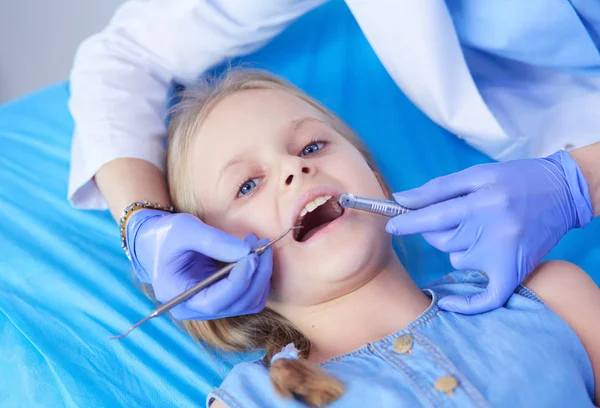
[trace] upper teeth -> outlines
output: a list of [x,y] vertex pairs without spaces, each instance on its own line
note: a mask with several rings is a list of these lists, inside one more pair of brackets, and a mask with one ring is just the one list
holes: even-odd
[[304,217],[308,212],[311,212],[329,200],[329,199],[333,197],[331,195],[328,195],[324,196],[318,197],[311,201],[307,203],[300,213],[300,217]]

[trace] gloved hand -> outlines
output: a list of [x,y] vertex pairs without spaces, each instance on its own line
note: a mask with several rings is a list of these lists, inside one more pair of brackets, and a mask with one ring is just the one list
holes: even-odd
[[546,158],[519,160],[475,166],[454,174],[435,179],[416,189],[394,194],[394,198],[400,205],[417,210],[389,219],[386,229],[390,234],[401,235],[422,233],[424,239],[439,250],[450,253],[450,261],[456,270],[478,270],[487,274],[490,280],[485,292],[469,297],[448,296],[440,300],[439,305],[442,309],[469,314],[484,312],[503,305],[517,287],[570,229],[587,225],[593,217],[593,213],[587,183],[578,165],[566,151],[560,151]]
[[256,247],[267,243],[269,239],[259,240],[252,234],[241,240],[205,224],[193,215],[180,213],[172,214],[164,211],[149,209],[143,209],[132,213],[126,225],[126,238],[133,266],[137,276],[141,281],[152,285],[156,299],[163,303],[170,300],[205,278],[215,273],[219,268],[213,260],[227,262],[239,261],[228,276],[214,283],[183,303],[170,310],[172,314],[177,320],[195,319],[208,320],[226,317],[256,313],[264,308],[269,293],[272,268],[272,248],[267,249],[261,256],[249,252]]

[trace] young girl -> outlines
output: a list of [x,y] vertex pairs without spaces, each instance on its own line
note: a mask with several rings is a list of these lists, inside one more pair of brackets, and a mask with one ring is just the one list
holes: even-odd
[[600,310],[600,292],[588,276],[576,266],[563,262],[549,262],[540,266],[500,309],[471,317],[439,310],[436,304],[443,296],[474,294],[484,289],[488,281],[483,273],[472,271],[455,272],[424,288],[418,288],[406,272],[395,253],[382,216],[340,208],[335,201],[342,192],[377,198],[390,198],[390,192],[363,144],[339,118],[296,88],[265,73],[235,70],[215,85],[188,92],[175,111],[169,127],[168,178],[175,210],[190,213],[226,232],[259,244],[257,237],[275,237],[292,225],[304,226],[275,245],[272,253],[252,258],[252,262],[274,262],[267,308],[257,314],[206,321],[184,321],[186,329],[196,338],[224,350],[239,351],[266,349],[265,359],[236,366],[221,385],[208,396],[207,407],[299,407],[308,406],[355,407],[502,407],[579,407],[594,406],[594,369],[600,366],[600,326],[596,324],[595,310]]

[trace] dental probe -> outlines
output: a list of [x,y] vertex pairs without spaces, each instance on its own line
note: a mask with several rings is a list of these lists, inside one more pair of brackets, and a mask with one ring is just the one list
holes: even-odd
[[[110,339],[119,339],[124,337],[140,325],[153,318],[161,315],[192,297],[208,286],[226,276],[234,267],[237,263],[237,261],[228,264],[209,277],[198,283],[196,285],[157,308],[146,317],[133,325],[124,333],[120,335],[111,336]],[[294,226],[285,231],[282,235],[260,247],[255,248],[252,252],[258,255],[260,255],[271,246],[284,237],[290,232],[295,229],[302,228],[301,226]]]
[[347,193],[344,193],[339,196],[338,203],[345,208],[352,208],[383,215],[390,217],[394,217],[398,215],[407,213],[411,210],[400,205],[393,201],[362,197]]

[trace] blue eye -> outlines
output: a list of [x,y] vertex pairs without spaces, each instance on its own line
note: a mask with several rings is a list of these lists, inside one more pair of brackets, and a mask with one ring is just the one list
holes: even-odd
[[258,183],[259,178],[253,178],[255,179],[251,179],[247,180],[240,185],[238,193],[238,197],[246,195],[252,192],[257,185]]
[[303,156],[311,154],[319,150],[324,146],[324,142],[314,142],[304,147],[304,148],[301,153],[301,156]]

